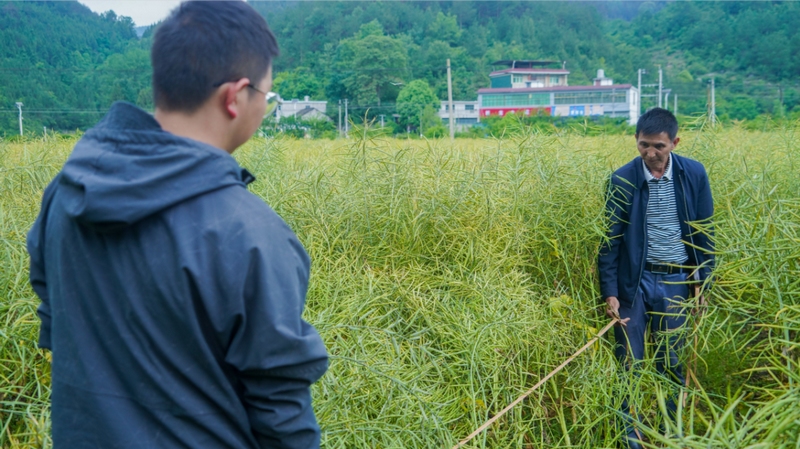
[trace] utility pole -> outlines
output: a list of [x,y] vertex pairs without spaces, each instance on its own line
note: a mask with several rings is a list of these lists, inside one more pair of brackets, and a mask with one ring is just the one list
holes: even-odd
[[663,72],[661,67],[659,64],[659,73],[658,94],[658,107],[661,108],[662,106],[662,90]]
[[348,118],[348,99],[345,99],[345,121],[344,125],[345,135],[346,139],[348,136],[349,127]]
[[642,112],[642,103],[643,99],[642,92],[642,84],[641,82],[642,78],[642,74],[646,74],[646,70],[642,69],[638,69],[638,84],[637,89],[638,87],[639,105],[639,110],[638,115],[641,116]]
[[455,127],[454,120],[454,111],[452,95],[452,86],[451,71],[450,60],[448,57],[447,62],[447,70],[448,92],[448,98],[449,120],[449,125],[450,139],[453,140],[454,138]]
[[667,89],[665,90],[664,99],[664,108],[667,109],[668,109],[669,103],[668,99],[671,91],[671,89]]
[[23,121],[22,113],[22,109],[23,103],[21,102],[16,102],[16,106],[18,107],[19,113],[19,128],[20,136],[24,135],[23,134],[23,128],[22,119]]
[[385,115],[382,114],[378,117],[380,117],[380,125],[382,129],[384,126],[384,119]]
[[673,113],[676,117],[678,113],[678,97],[677,93],[674,97],[674,106]]
[[340,98],[338,101],[338,126],[337,130],[340,137],[342,136],[342,102]]

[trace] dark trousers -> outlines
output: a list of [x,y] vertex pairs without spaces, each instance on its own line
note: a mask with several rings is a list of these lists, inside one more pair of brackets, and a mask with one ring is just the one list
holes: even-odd
[[[681,329],[687,320],[683,302],[689,298],[689,285],[684,283],[687,277],[686,273],[660,274],[644,271],[636,296],[631,307],[620,306],[619,313],[621,318],[631,318],[625,327],[619,326],[615,327],[615,356],[628,371],[638,368],[639,362],[644,359],[645,345],[645,332],[649,325],[651,336],[657,344],[656,355],[656,366],[658,373],[683,386],[685,380],[678,354],[684,343]],[[633,420],[627,395],[623,400],[621,408],[626,433],[633,432]],[[677,394],[670,394],[667,405],[671,420],[675,418]]]

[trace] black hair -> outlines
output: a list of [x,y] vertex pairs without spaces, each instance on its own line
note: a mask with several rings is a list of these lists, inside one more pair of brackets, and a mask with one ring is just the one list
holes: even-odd
[[205,103],[219,84],[248,77],[255,84],[264,78],[273,60],[279,53],[277,42],[263,17],[244,1],[188,1],[180,4],[156,30],[151,53],[153,72],[153,89],[155,105],[159,108],[170,111],[193,112]]
[[636,135],[657,135],[663,132],[666,132],[670,140],[674,140],[677,135],[678,129],[678,123],[676,117],[668,110],[661,108],[653,108],[641,116],[638,120],[636,130]]

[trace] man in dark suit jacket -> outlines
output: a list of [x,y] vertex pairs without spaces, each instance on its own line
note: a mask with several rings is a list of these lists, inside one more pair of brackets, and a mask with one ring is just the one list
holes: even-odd
[[[614,172],[610,180],[606,207],[609,227],[608,238],[600,248],[598,265],[601,293],[611,317],[619,316],[621,325],[615,328],[616,356],[629,369],[644,358],[644,337],[647,326],[658,342],[656,356],[657,370],[679,384],[684,384],[684,375],[677,353],[684,343],[679,332],[686,320],[685,312],[690,298],[690,282],[703,283],[710,275],[714,262],[711,226],[703,226],[703,233],[692,229],[691,222],[709,222],[713,214],[713,202],[706,171],[701,163],[672,153],[679,142],[677,120],[668,110],[655,108],[640,116],[635,135],[640,156]],[[631,448],[641,448],[626,396],[622,405],[627,446]],[[677,406],[673,395],[666,406],[673,418]]]

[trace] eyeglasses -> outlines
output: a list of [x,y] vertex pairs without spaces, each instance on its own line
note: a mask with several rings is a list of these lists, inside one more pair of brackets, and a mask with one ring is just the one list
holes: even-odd
[[[249,82],[246,86],[247,87],[257,92],[265,95],[266,106],[265,115],[269,115],[274,112],[277,107],[280,103],[280,98],[278,94],[274,92],[265,92],[259,89]],[[212,85],[215,88],[219,87],[227,82],[219,82]]]
[[265,92],[257,88],[251,84],[245,85],[257,92],[264,94],[267,105],[265,112],[265,116],[269,115],[275,111],[280,102],[280,98],[278,94],[274,92]]

